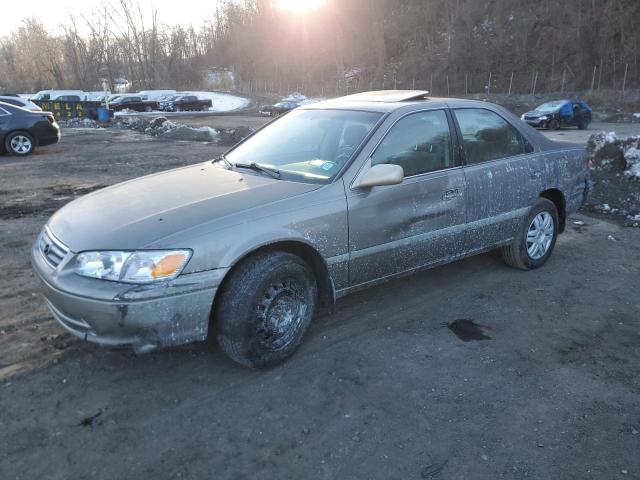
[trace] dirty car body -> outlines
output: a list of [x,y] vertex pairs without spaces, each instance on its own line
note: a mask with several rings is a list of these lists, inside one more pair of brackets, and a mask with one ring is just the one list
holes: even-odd
[[[205,339],[222,304],[234,298],[229,285],[242,285],[253,279],[246,272],[250,259],[297,258],[307,267],[317,288],[318,304],[328,306],[345,294],[406,274],[512,244],[532,208],[542,198],[556,206],[558,230],[562,230],[566,217],[580,207],[586,194],[588,175],[584,148],[552,142],[502,108],[486,102],[429,98],[422,92],[391,92],[343,98],[300,108],[271,123],[232,149],[223,161],[209,162],[151,175],[91,193],[63,207],[49,220],[32,249],[32,263],[42,283],[47,306],[63,327],[83,339],[109,345],[128,345],[141,349],[181,344]],[[147,271],[127,266],[137,252],[180,252],[184,261],[169,277],[148,281]],[[116,279],[91,278],[78,273],[79,258],[86,252],[115,252],[126,258]],[[278,150],[269,158],[269,143],[292,145],[289,151]],[[261,151],[258,164],[239,162]],[[223,307],[232,312],[241,308],[243,299]],[[294,130],[307,124],[313,126],[303,132]],[[292,305],[288,296],[278,307]]]

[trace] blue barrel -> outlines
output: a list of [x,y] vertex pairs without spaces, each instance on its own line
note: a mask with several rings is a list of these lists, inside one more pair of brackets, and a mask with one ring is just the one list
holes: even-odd
[[101,106],[97,108],[97,111],[98,121],[103,122],[107,122],[109,119],[109,112],[107,108]]

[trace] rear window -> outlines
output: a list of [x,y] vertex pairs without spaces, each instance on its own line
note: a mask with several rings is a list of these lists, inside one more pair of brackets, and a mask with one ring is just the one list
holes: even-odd
[[14,99],[8,98],[0,98],[0,101],[6,103],[18,106],[22,106],[25,104],[22,102],[18,101]]
[[462,135],[466,164],[474,164],[514,156],[525,153],[526,149],[526,143],[519,131],[499,115],[486,109],[458,109],[454,110]]

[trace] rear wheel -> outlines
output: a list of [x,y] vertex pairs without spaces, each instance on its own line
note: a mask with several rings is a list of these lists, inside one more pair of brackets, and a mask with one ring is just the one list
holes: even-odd
[[579,121],[577,124],[578,129],[583,130],[587,129],[588,125],[588,122],[584,121]]
[[224,352],[233,360],[243,365],[255,368],[267,368],[277,365],[291,356],[298,347],[313,317],[317,296],[317,287],[315,278],[309,266],[300,258],[295,255],[284,252],[265,252],[248,258],[233,271],[218,299],[214,319],[218,343]]
[[8,135],[5,140],[5,148],[8,153],[12,155],[22,156],[26,156],[32,153],[35,149],[35,141],[33,137],[26,132],[13,132]]
[[152,112],[153,110],[151,106],[146,106],[145,108],[145,112]]
[[511,244],[502,248],[501,253],[506,263],[515,268],[526,270],[538,268],[544,264],[551,254],[555,245],[558,233],[558,214],[555,204],[548,199],[540,198],[530,211],[516,236]]

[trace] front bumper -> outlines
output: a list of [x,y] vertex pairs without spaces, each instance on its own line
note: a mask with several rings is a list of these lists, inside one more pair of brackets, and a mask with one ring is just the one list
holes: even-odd
[[548,120],[530,119],[525,119],[525,122],[532,126],[537,128],[541,128],[545,126],[545,125]]
[[68,331],[84,340],[110,346],[130,346],[139,350],[178,345],[203,340],[207,337],[209,321],[213,300],[226,269],[219,269],[180,276],[174,280],[148,285],[133,285],[81,277],[72,272],[68,264],[73,254],[69,254],[55,269],[45,259],[36,243],[30,255],[34,269],[41,281],[45,301],[54,318]]

